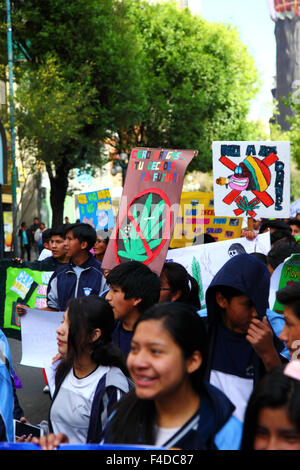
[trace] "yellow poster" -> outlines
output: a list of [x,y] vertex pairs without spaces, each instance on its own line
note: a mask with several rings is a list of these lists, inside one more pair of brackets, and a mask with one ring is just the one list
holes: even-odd
[[241,237],[241,233],[243,218],[237,217],[216,217],[214,211],[214,196],[213,192],[182,192],[180,202],[180,206],[174,228],[173,236],[170,244],[170,248],[178,248],[195,244],[196,237],[205,234],[211,235],[216,241],[220,241],[232,239]]
[[12,244],[13,224],[13,213],[11,212],[3,212],[4,235],[4,252],[8,252],[12,251]]

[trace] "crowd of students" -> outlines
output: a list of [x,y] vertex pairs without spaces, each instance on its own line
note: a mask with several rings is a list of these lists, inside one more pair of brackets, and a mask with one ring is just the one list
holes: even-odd
[[[53,264],[54,272],[48,285],[47,310],[65,311],[61,325],[57,328],[58,354],[55,359],[55,390],[52,394],[48,420],[49,431],[42,438],[32,438],[33,442],[48,450],[56,448],[61,443],[133,444],[189,450],[290,449],[300,450],[300,363],[297,356],[300,344],[300,282],[295,282],[277,292],[277,300],[284,305],[284,317],[269,309],[270,278],[275,268],[290,255],[299,252],[296,235],[292,230],[299,225],[293,221],[263,221],[255,232],[270,231],[272,249],[266,257],[249,254],[239,254],[229,259],[214,277],[206,293],[206,310],[201,309],[198,284],[182,265],[174,262],[164,263],[160,277],[146,265],[137,261],[128,261],[104,272],[101,265],[109,237],[107,233],[97,233],[89,224],[75,223],[49,231],[47,245],[51,255],[41,261],[21,261],[29,267],[38,263]],[[0,438],[7,441],[14,409],[9,413],[7,401],[5,410],[0,404]],[[12,365],[8,348],[6,368],[0,368],[1,380],[11,375]],[[27,305],[18,305],[19,316],[26,314]],[[19,440],[31,441],[30,436]],[[247,237],[256,236],[245,231]]]

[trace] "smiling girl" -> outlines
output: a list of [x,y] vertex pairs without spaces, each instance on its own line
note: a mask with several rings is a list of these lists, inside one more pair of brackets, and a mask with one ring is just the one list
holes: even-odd
[[144,444],[185,449],[238,449],[241,435],[241,423],[232,416],[234,407],[222,392],[203,380],[207,354],[207,340],[206,331],[201,319],[191,306],[181,303],[168,302],[155,305],[139,318],[136,324],[127,363],[136,390],[131,392],[121,399],[116,408],[105,431],[104,443]]

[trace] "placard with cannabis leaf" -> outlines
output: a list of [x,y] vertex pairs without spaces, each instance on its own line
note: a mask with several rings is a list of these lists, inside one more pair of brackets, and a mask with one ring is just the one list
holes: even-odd
[[178,212],[185,171],[188,165],[197,154],[197,150],[191,150],[143,148],[132,148],[129,161],[118,214],[102,264],[102,269],[111,270],[118,264],[132,260],[141,262],[148,265],[151,269],[159,275],[166,256],[169,244],[173,234],[174,225]]
[[151,192],[146,190],[137,195],[129,205],[126,213],[119,226],[115,242],[115,251],[118,262],[122,262],[130,260],[136,260],[148,264],[157,256],[168,238],[171,218],[170,204],[166,195],[161,191],[153,188]]

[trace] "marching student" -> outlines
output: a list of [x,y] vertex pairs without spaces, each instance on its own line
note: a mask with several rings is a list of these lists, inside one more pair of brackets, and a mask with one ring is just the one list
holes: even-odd
[[159,278],[149,267],[138,261],[130,261],[121,264],[113,268],[106,277],[106,281],[109,286],[109,290],[105,297],[113,309],[115,319],[117,323],[112,336],[113,343],[119,346],[126,359],[129,352],[133,333],[133,328],[135,323],[143,312],[151,306],[158,302],[160,294],[160,282]]
[[300,361],[292,361],[286,365],[274,369],[265,376],[259,383],[251,395],[246,411],[244,425],[241,450],[300,450]]
[[61,325],[57,328],[58,350],[62,358],[56,369],[55,380],[55,389],[49,413],[49,429],[55,433],[65,433],[72,444],[98,442],[107,421],[109,410],[122,396],[130,390],[131,384],[126,366],[121,351],[111,341],[111,336],[114,326],[114,316],[111,308],[105,300],[97,296],[92,295],[69,300]]
[[176,262],[165,262],[162,269],[160,277],[161,283],[160,297],[159,301],[162,302],[171,301],[184,302],[193,305],[198,311],[201,307],[199,296],[199,286],[195,278],[191,276],[183,266]]
[[47,293],[47,299],[48,309],[60,311],[65,311],[68,300],[79,297],[91,295],[91,294],[98,295],[101,293],[101,289],[103,274],[100,264],[90,252],[95,244],[96,238],[96,232],[89,224],[81,223],[67,225],[65,237],[65,245],[66,253],[70,260],[68,264],[63,267],[56,270],[49,281]]
[[[242,430],[241,424],[232,414],[234,407],[224,394],[204,380],[204,375],[207,357],[207,336],[205,327],[200,317],[190,305],[174,302],[156,304],[139,317],[135,326],[130,352],[128,356],[127,363],[135,388],[119,400],[111,413],[100,444],[120,444],[149,445],[186,450],[223,449],[239,449]],[[69,442],[64,434],[52,435],[40,439],[42,449],[51,450],[63,442]]]
[[247,254],[240,254],[230,259],[216,274],[206,292],[207,320],[208,332],[210,340],[208,365],[206,375],[210,382],[224,392],[226,396],[230,398],[236,408],[234,414],[242,422],[247,403],[255,385],[266,372],[286,361],[284,357],[279,354],[283,348],[283,344],[274,334],[267,317],[270,279],[270,275],[266,265],[255,257]]

